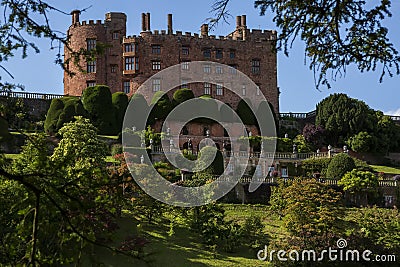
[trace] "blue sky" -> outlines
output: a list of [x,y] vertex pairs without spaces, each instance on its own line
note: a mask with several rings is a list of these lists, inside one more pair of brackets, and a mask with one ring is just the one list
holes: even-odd
[[[349,68],[345,76],[332,83],[332,89],[321,88],[322,92],[315,90],[313,74],[304,63],[304,45],[300,42],[295,42],[288,58],[282,52],[278,52],[278,84],[281,90],[280,103],[280,112],[307,112],[315,109],[316,104],[331,93],[341,92],[365,102],[372,108],[381,110],[388,113],[400,115],[400,76],[386,77],[383,83],[379,83],[379,73],[359,73],[355,68]],[[108,1],[92,0],[51,0],[47,1],[65,12],[69,12],[74,9],[81,9],[91,6],[87,11],[81,14],[81,20],[98,19],[104,20],[104,14],[111,11],[126,13],[128,17],[127,28],[128,35],[139,34],[141,27],[141,12],[151,12],[151,29],[167,29],[167,13],[173,13],[173,31],[178,30],[192,32],[200,32],[200,27],[211,15],[210,11],[213,0],[186,0],[163,1],[151,0],[143,1],[121,0]],[[57,51],[50,49],[51,45],[49,40],[36,40],[41,51],[40,55],[30,51],[28,58],[23,60],[18,55],[4,65],[14,76],[14,82],[23,84],[28,92],[38,92],[63,94],[63,70],[54,64],[55,56]],[[232,16],[229,20],[230,24],[222,23],[210,34],[225,35],[231,32],[235,26],[235,15],[247,14],[247,24],[249,28],[276,29],[272,21],[272,15],[259,16],[259,12],[254,7],[253,0],[232,0],[228,8]],[[393,18],[387,19],[383,24],[389,28],[390,35],[398,50],[400,50],[400,1],[392,1]],[[65,33],[71,22],[70,16],[56,13],[50,15],[50,21],[54,29]],[[9,79],[5,73],[0,73],[3,79]]]

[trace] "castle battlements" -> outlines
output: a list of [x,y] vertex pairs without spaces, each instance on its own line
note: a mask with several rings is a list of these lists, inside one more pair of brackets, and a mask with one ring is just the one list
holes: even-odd
[[[122,91],[128,94],[134,94],[144,82],[158,72],[171,66],[192,61],[211,61],[227,65],[244,73],[256,84],[259,90],[256,94],[263,94],[273,106],[277,114],[279,110],[279,90],[277,84],[277,61],[274,47],[277,34],[275,30],[249,29],[246,23],[246,15],[236,16],[236,25],[228,35],[215,35],[210,33],[208,24],[202,24],[198,32],[174,30],[172,14],[167,15],[166,29],[151,29],[150,13],[141,13],[141,29],[139,33],[127,35],[126,31],[127,23],[127,17],[124,13],[112,12],[105,14],[105,20],[96,20],[80,21],[80,11],[75,10],[71,13],[72,17],[72,23],[68,30],[72,50],[92,49],[99,44],[106,44],[106,48],[103,54],[97,56],[96,60],[81,63],[84,69],[86,64],[86,73],[81,72],[73,63],[66,67],[77,75],[72,76],[64,74],[64,94],[79,96],[86,87],[98,84],[108,85],[112,92]],[[221,88],[215,84],[191,84],[184,85],[191,88],[195,96],[208,95],[235,107],[240,99],[237,95]],[[159,90],[160,83],[155,81],[153,91]],[[218,71],[209,69],[205,66],[205,74]],[[66,61],[70,55],[67,49],[65,53]],[[241,96],[247,95],[245,87]],[[187,81],[182,76],[182,81]]]

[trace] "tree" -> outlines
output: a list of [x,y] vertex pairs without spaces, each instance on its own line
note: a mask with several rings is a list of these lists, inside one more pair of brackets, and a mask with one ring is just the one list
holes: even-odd
[[95,127],[98,127],[99,133],[107,135],[116,135],[118,131],[115,116],[115,112],[114,107],[112,103],[112,96],[109,87],[104,85],[98,85],[86,88],[82,94],[82,102],[85,109],[88,113],[90,119]]
[[296,244],[302,248],[312,248],[318,251],[323,248],[328,247],[330,243],[336,235],[341,234],[342,220],[344,212],[341,206],[341,194],[332,189],[327,185],[317,182],[313,179],[306,179],[302,180],[297,180],[282,190],[283,194],[285,209],[284,210],[284,221],[286,228],[293,237],[286,240],[290,246]]
[[331,142],[331,145],[343,145],[345,140],[361,131],[365,131],[369,132],[373,130],[376,122],[375,112],[371,109],[364,102],[350,98],[344,94],[339,94],[335,93],[322,100],[317,106],[316,125],[322,126],[326,131],[326,137],[328,142]]
[[348,139],[347,143],[352,150],[358,152],[367,152],[374,151],[375,147],[375,139],[369,133],[362,131]]
[[341,153],[336,155],[335,155],[330,162],[328,166],[326,175],[328,178],[341,179],[346,173],[351,171],[356,168],[355,163],[352,157],[345,153]]
[[152,109],[149,116],[154,122],[158,119],[165,119],[173,108],[172,104],[168,96],[165,92],[161,91],[159,91],[154,94],[152,99],[150,108],[152,108]]
[[[369,71],[375,71],[380,67],[380,83],[385,75],[400,74],[399,68],[400,58],[394,45],[390,42],[388,29],[383,26],[384,19],[391,16],[391,1],[387,0],[378,1],[372,4],[367,1],[350,0],[346,1],[320,0],[313,1],[289,0],[254,0],[255,7],[260,9],[260,15],[265,15],[267,10],[271,10],[274,22],[280,30],[277,41],[277,49],[283,51],[287,56],[295,40],[300,38],[305,44],[305,55],[310,58],[309,65],[316,77],[316,86],[325,85],[330,89],[330,79],[335,79],[346,73],[348,66],[354,65],[360,72]],[[212,21],[212,26],[220,20],[228,17],[227,7],[230,0],[215,0],[211,10],[216,13]]]
[[304,137],[306,142],[312,146],[313,150],[315,150],[319,148],[325,143],[324,141],[324,137],[325,129],[321,126],[308,123],[304,126],[302,133]]
[[4,241],[11,242],[0,248],[0,255],[9,255],[0,259],[1,265],[26,265],[30,266],[47,265],[61,265],[77,263],[85,247],[95,244],[112,250],[116,252],[125,253],[111,247],[102,241],[109,238],[106,233],[111,233],[116,229],[115,216],[116,201],[109,188],[113,186],[106,175],[104,158],[107,152],[106,145],[97,138],[97,129],[90,124],[89,120],[78,117],[76,121],[68,123],[60,129],[61,141],[50,157],[48,144],[44,134],[30,136],[19,158],[11,165],[1,164],[0,175],[0,188],[9,186],[10,190],[1,191],[1,199],[14,199],[13,204],[8,201],[1,201],[4,209],[0,221],[1,225],[0,229],[7,229]]
[[361,202],[360,204],[365,206],[369,204],[368,199],[368,195],[372,195],[375,198],[378,194],[378,188],[379,184],[378,177],[372,173],[368,171],[353,170],[347,173],[338,181],[338,185],[342,186],[344,191],[349,193],[353,195],[358,198]]

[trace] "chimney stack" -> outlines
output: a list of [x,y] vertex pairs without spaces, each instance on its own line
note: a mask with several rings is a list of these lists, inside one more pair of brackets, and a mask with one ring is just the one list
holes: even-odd
[[246,27],[246,15],[242,15],[241,18],[241,27],[242,25],[245,29]]
[[203,24],[201,27],[201,36],[208,36],[208,24]]
[[147,30],[146,27],[146,14],[144,13],[142,13],[142,30],[143,32]]
[[72,18],[72,25],[75,25],[73,24],[79,23],[79,16],[81,12],[79,11],[81,10],[74,10],[71,12]]
[[172,14],[168,14],[168,34],[173,34],[172,18]]
[[241,16],[236,16],[236,26],[237,28],[241,27]]
[[150,31],[151,30],[150,23],[150,13],[147,13],[146,16],[146,25],[147,31]]

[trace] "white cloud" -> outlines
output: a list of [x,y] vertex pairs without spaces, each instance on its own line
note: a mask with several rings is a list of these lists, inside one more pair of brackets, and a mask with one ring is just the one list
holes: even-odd
[[400,116],[400,107],[399,109],[393,111],[389,111],[383,113],[386,115],[399,116]]

